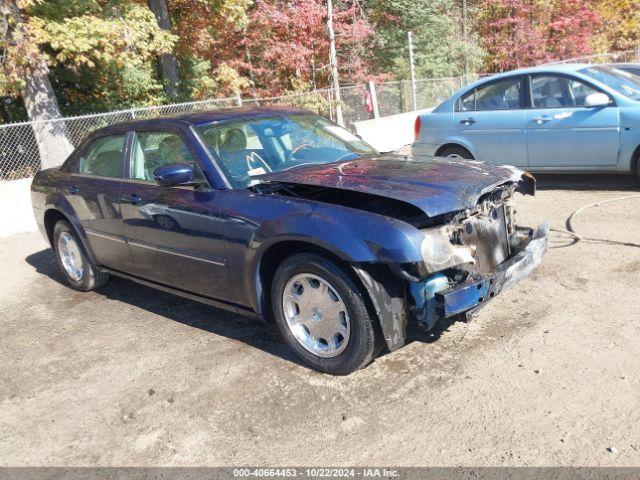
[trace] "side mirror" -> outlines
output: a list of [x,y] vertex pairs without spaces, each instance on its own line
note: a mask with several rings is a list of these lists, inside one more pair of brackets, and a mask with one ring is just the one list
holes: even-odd
[[156,168],[153,173],[155,181],[162,186],[175,186],[191,182],[193,177],[193,169],[191,166],[182,164],[171,164]]
[[586,96],[585,101],[585,107],[599,107],[609,105],[611,99],[607,95],[603,93],[597,92],[598,93],[593,93]]

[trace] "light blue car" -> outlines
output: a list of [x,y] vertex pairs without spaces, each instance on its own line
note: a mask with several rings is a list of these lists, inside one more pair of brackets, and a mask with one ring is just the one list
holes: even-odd
[[414,155],[429,155],[475,159],[493,163],[514,165],[538,172],[622,172],[640,175],[640,76],[606,65],[566,64],[522,69],[482,79],[462,89],[429,113],[416,118],[416,140],[412,147]]

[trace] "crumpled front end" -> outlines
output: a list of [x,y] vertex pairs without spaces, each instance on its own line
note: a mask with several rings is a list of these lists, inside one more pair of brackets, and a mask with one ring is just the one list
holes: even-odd
[[407,281],[411,316],[424,328],[431,329],[439,320],[472,312],[478,309],[503,290],[512,286],[532,272],[540,264],[548,246],[549,225],[543,224],[534,229],[516,225],[513,198],[514,188],[502,188],[492,192],[472,210],[459,213],[443,225],[424,230],[423,262],[402,267]]

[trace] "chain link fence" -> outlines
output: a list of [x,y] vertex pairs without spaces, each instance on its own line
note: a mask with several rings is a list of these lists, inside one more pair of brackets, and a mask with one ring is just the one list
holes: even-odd
[[99,114],[70,117],[53,120],[28,122],[0,125],[0,181],[31,177],[41,169],[60,165],[72,151],[76,147],[93,131],[99,128],[135,119],[150,118],[158,116],[237,106],[237,98],[227,98],[118,111]]
[[577,57],[548,63],[548,65],[575,63],[602,64],[600,63],[631,63],[636,62],[640,63],[640,45],[636,49],[624,51],[600,54],[588,55],[590,56]]
[[[135,119],[237,106],[287,105],[307,109],[336,121],[336,102],[333,90],[325,89],[284,96],[254,99],[226,98],[126,110],[49,120],[0,125],[0,181],[32,177],[41,169],[60,165],[73,149],[79,145],[92,131],[105,126]],[[379,83],[348,86],[340,88],[341,103],[345,125],[349,130],[355,130],[355,122],[371,119],[376,115],[373,99],[377,102],[377,115],[382,117],[413,111],[413,89],[410,81],[393,81]],[[485,75],[471,75],[473,76],[416,80],[415,84],[416,108],[423,109],[436,106],[459,89]],[[640,61],[640,46],[639,49],[577,58],[553,63],[595,63]]]

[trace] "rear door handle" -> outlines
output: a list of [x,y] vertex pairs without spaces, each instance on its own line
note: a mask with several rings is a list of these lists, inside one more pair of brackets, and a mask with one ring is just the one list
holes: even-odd
[[65,187],[65,191],[70,194],[73,195],[77,194],[79,191],[79,187],[78,187],[75,185],[72,185]]
[[542,116],[538,117],[535,117],[531,120],[534,122],[538,124],[546,123],[552,120],[551,119],[551,118],[547,116]]
[[134,205],[139,203],[142,201],[141,197],[135,194],[131,194],[129,195],[125,195],[121,197],[121,201],[128,203],[134,204]]
[[468,126],[469,125],[475,124],[476,122],[473,118],[469,117],[469,118],[460,120],[460,123]]

